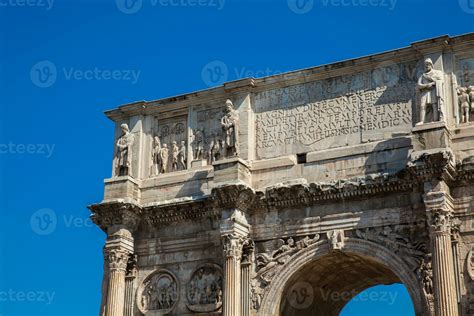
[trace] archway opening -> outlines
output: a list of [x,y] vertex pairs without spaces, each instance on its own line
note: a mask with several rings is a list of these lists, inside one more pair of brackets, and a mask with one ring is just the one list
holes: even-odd
[[285,286],[280,306],[280,315],[286,316],[333,315],[339,315],[348,302],[367,289],[379,285],[389,285],[401,283],[400,279],[385,265],[368,257],[357,254],[345,252],[332,252],[306,264],[291,276]]
[[398,315],[410,316],[414,316],[415,314],[414,308],[408,290],[403,284],[398,283],[391,285],[380,285],[369,288],[360,293],[345,305],[341,312],[340,316],[348,316],[365,315],[369,316],[373,315],[400,316]]

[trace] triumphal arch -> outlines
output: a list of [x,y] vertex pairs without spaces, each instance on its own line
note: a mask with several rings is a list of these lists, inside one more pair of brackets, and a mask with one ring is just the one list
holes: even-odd
[[228,82],[215,88],[148,102],[125,104],[105,114],[116,123],[112,177],[105,180],[105,195],[102,202],[90,206],[93,220],[108,236],[105,244],[101,316],[172,315],[337,315],[349,300],[365,289],[374,285],[400,283],[406,286],[417,315],[474,315],[474,115],[474,33],[455,37],[445,36],[413,43],[407,47],[384,53],[263,78],[249,78]]

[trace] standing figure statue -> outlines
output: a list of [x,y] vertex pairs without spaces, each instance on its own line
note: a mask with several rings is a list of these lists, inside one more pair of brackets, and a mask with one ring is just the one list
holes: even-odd
[[181,143],[178,154],[178,163],[181,170],[185,170],[186,168],[186,145],[185,141],[181,141]]
[[457,91],[458,93],[458,99],[459,105],[461,112],[461,123],[468,123],[469,121],[470,108],[469,95],[466,88],[462,87],[458,87]]
[[156,135],[153,139],[152,144],[151,155],[152,161],[150,173],[151,176],[156,175],[158,175],[160,170],[160,160],[161,142],[159,137]]
[[200,129],[195,129],[193,134],[194,134],[193,144],[194,150],[193,148],[194,160],[196,160],[202,159],[202,158],[204,146],[204,132]]
[[173,141],[172,144],[172,149],[171,147],[172,155],[172,171],[177,171],[178,169],[178,161],[179,149],[176,141]]
[[115,158],[116,162],[115,167],[115,176],[120,176],[131,175],[132,161],[132,147],[134,140],[134,136],[130,133],[128,125],[124,123],[125,124],[121,124],[122,135],[118,139],[116,145],[116,149]]
[[167,146],[167,144],[163,144],[161,149],[160,150],[160,173],[166,173],[167,171],[168,164],[169,158],[169,150]]
[[219,159],[221,155],[221,144],[222,142],[216,135],[212,136],[211,141],[210,141],[207,155],[208,161],[208,165],[212,165],[212,163]]
[[238,155],[238,134],[239,116],[237,112],[234,108],[231,99],[226,101],[225,109],[226,113],[221,119],[221,126],[225,134],[224,146],[225,150],[225,156]]
[[417,84],[417,87],[420,93],[421,100],[420,101],[420,120],[416,125],[420,125],[428,121],[427,118],[427,109],[431,109],[432,117],[432,121],[444,121],[443,105],[444,99],[444,75],[442,71],[434,69],[432,60],[428,58],[424,61],[425,71],[420,77]]
[[469,96],[470,102],[470,107],[471,111],[474,111],[474,85],[472,85],[468,87],[467,91]]

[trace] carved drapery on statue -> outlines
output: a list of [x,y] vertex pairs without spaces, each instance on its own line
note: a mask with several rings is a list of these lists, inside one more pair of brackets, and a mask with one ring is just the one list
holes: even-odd
[[218,266],[214,264],[206,264],[199,267],[192,275],[187,287],[187,307],[194,312],[213,312],[220,309],[222,305],[223,295],[223,282],[222,269]]
[[[441,121],[445,121],[444,106],[445,97],[444,74],[441,70],[435,70],[431,59],[428,58],[424,61],[425,71],[418,79],[417,86],[420,96],[420,121],[416,124],[419,125],[428,122]],[[429,116],[431,113],[431,119]]]
[[128,125],[124,123],[121,126],[122,135],[118,139],[116,145],[115,159],[114,170],[114,176],[119,176],[132,175],[132,148],[134,141],[134,134],[130,133]]
[[234,108],[233,104],[231,100],[226,100],[225,109],[225,115],[221,119],[221,125],[224,132],[224,137],[225,155],[226,157],[233,156],[238,156],[238,140],[239,116],[237,112]]

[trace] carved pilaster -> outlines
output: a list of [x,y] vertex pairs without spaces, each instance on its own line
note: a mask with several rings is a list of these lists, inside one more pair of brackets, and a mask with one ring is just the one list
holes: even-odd
[[243,251],[241,263],[241,298],[242,306],[241,310],[242,316],[250,316],[250,301],[251,303],[250,292],[251,285],[250,283],[254,252],[255,247],[254,242],[250,239],[246,239],[243,244]]
[[132,316],[133,314],[134,298],[133,300],[134,294],[134,285],[135,279],[137,275],[137,255],[130,255],[128,259],[126,270],[125,283],[125,303],[124,316]]
[[[454,263],[451,239],[452,216],[452,203],[449,194],[445,191],[439,191],[437,192],[429,192],[424,196],[425,204],[428,214],[428,219],[432,249],[432,259],[433,279],[435,303],[435,316],[458,316],[458,305]],[[443,186],[442,182],[439,186]]]

